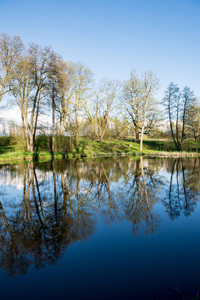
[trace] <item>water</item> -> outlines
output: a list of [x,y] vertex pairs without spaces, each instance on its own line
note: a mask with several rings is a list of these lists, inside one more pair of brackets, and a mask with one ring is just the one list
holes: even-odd
[[141,157],[139,160],[123,158],[82,161],[57,161],[45,163],[0,166],[0,299],[171,299],[192,299],[200,286],[200,202],[200,163],[199,159],[145,159]]

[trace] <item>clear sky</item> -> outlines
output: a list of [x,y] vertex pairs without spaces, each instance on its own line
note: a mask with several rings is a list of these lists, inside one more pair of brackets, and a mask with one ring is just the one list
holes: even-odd
[[0,32],[5,32],[10,35],[20,35],[25,44],[31,42],[38,43],[43,46],[50,45],[66,60],[79,61],[87,65],[94,73],[97,80],[103,77],[121,80],[127,79],[131,70],[135,69],[139,73],[148,70],[153,70],[161,80],[161,88],[158,94],[159,98],[163,98],[163,92],[171,81],[178,84],[181,88],[187,84],[200,98],[200,0],[104,0],[0,0]]

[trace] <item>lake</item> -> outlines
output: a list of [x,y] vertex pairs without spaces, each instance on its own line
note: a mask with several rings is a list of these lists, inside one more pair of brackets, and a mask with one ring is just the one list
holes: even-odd
[[138,159],[126,157],[122,158],[101,158],[84,161],[63,160],[39,163],[30,163],[15,165],[0,165],[0,299],[149,299],[190,299],[195,296],[200,285],[200,164],[199,158],[189,159],[147,159],[142,157]]

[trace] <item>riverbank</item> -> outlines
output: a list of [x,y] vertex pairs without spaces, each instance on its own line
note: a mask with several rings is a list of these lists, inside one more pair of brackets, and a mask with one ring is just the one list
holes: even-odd
[[81,140],[77,149],[73,145],[65,152],[60,152],[58,151],[53,153],[48,151],[37,151],[33,152],[23,151],[18,145],[14,145],[0,146],[0,163],[14,163],[28,161],[45,161],[59,159],[68,159],[88,157],[88,158],[92,157],[119,156],[139,156],[141,155],[151,157],[195,157],[200,156],[200,145],[198,142],[194,143],[193,141],[188,142],[188,151],[180,152],[176,152],[173,145],[172,141],[164,141],[148,140],[144,141],[143,151],[139,151],[139,144],[135,143],[131,141],[120,141],[116,140],[108,141],[106,140],[102,142],[85,139]]

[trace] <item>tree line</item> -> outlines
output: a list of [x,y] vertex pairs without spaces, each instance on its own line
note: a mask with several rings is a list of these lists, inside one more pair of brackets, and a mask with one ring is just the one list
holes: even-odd
[[146,72],[140,76],[135,71],[131,72],[128,79],[123,82],[115,80],[103,79],[96,83],[92,71],[83,64],[66,61],[50,47],[43,47],[33,43],[25,46],[19,36],[11,37],[4,33],[0,37],[0,103],[3,98],[6,102],[6,108],[11,104],[19,107],[21,115],[21,128],[23,140],[28,151],[34,151],[39,127],[39,118],[41,114],[51,115],[52,152],[54,151],[55,135],[73,135],[76,148],[78,147],[82,128],[84,124],[87,135],[102,141],[109,127],[115,126],[115,137],[120,138],[124,135],[135,135],[135,141],[140,143],[140,149],[142,151],[143,137],[161,124],[167,115],[172,136],[177,150],[183,150],[183,140],[193,135],[195,142],[199,138],[200,106],[191,89],[186,86],[181,94],[177,85],[170,83],[162,103],[166,108],[166,113],[162,114],[158,109],[159,103],[154,96],[159,87],[159,79],[156,74],[151,71]]

